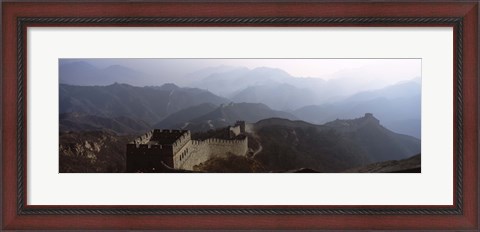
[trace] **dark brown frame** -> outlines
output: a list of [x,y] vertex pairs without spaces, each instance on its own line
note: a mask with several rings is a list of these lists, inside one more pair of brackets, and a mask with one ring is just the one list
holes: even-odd
[[[353,3],[341,2],[275,2],[223,3],[219,2],[201,3],[130,3],[126,2],[80,3],[55,2],[47,3],[23,2],[6,2],[2,3],[2,135],[2,229],[188,229],[384,229],[440,229],[479,230],[478,195],[479,191],[478,176],[478,24],[478,1],[452,2],[357,2]],[[26,206],[26,126],[26,97],[28,85],[26,81],[26,28],[34,26],[261,26],[449,26],[454,28],[454,97],[454,205],[448,206],[242,206]]]

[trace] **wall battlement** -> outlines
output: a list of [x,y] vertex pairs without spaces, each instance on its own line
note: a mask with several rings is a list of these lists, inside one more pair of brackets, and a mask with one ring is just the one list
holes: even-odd
[[190,131],[187,130],[183,130],[169,129],[155,129],[153,130],[155,133],[172,134],[182,134]]
[[233,144],[239,144],[247,142],[247,137],[242,137],[244,138],[228,139],[210,138],[209,139],[201,140],[191,140],[192,145],[212,144],[226,144],[224,145]]
[[132,143],[137,144],[141,144],[148,143],[150,140],[154,132],[154,130],[150,130],[152,131],[149,131],[143,135],[138,137],[132,141]]
[[211,138],[204,140],[191,140],[191,132],[186,130],[166,130],[154,129],[139,137],[127,145],[127,172],[148,171],[162,170],[162,165],[177,169],[193,170],[194,166],[202,163],[214,157],[224,156],[228,154],[243,156],[247,154],[248,148],[248,138],[244,135],[245,131],[245,122],[237,122],[234,127],[229,127],[230,135],[230,139]]
[[369,125],[380,125],[380,121],[376,118],[374,117],[372,113],[365,113],[364,117],[361,117],[353,119],[336,119],[335,121],[325,124],[327,125],[331,125],[337,128],[337,130],[343,133],[356,131],[357,130],[362,127],[363,127],[368,124]]
[[180,137],[178,137],[176,141],[172,144],[173,148],[174,154],[176,153],[190,141],[191,141],[191,135],[190,131],[184,131]]
[[201,140],[192,140],[186,147],[186,153],[180,152],[181,155],[176,159],[174,159],[175,167],[176,168],[188,170],[193,170],[193,167],[215,157],[222,157],[230,154],[241,156],[245,156],[248,151],[248,139],[245,135],[241,138],[227,140],[225,139],[212,138],[200,141]]
[[165,145],[151,144],[152,143],[146,144],[136,144],[130,143],[132,144],[127,144],[127,148],[134,149],[161,149],[169,147],[167,146],[169,145]]

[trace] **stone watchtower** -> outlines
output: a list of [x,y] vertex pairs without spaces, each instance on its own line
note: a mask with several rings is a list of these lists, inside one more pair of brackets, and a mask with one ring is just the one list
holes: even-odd
[[374,117],[372,113],[365,113],[364,118],[365,120],[373,122],[375,124],[379,124],[379,120],[378,119]]
[[240,133],[245,133],[246,128],[246,124],[245,121],[236,121],[235,126],[239,126],[240,128]]
[[136,139],[127,145],[126,160],[126,172],[156,172],[171,168],[174,168],[174,157],[183,146],[190,141],[190,132],[185,130],[161,130],[155,129]]
[[239,120],[235,125],[227,128],[226,132],[228,132],[225,138],[210,138],[203,140],[191,140],[191,133],[187,130],[163,130],[155,129],[139,137],[127,145],[126,160],[126,172],[171,172],[175,169],[193,170],[194,166],[202,163],[214,157],[219,157],[228,154],[243,156],[247,154],[248,150],[248,138],[245,133],[245,122]]

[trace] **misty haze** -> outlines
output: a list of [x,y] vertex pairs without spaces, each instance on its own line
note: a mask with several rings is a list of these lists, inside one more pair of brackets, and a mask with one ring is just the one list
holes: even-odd
[[421,172],[421,59],[59,59],[59,76],[60,172],[87,173],[135,172],[230,173],[300,173],[359,173],[363,172],[376,173]]

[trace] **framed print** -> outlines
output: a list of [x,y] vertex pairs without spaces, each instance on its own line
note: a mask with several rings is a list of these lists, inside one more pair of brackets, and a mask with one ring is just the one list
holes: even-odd
[[474,1],[456,2],[271,2],[22,2],[2,2],[2,230],[78,229],[83,230],[216,229],[435,230],[478,230],[478,3]]

